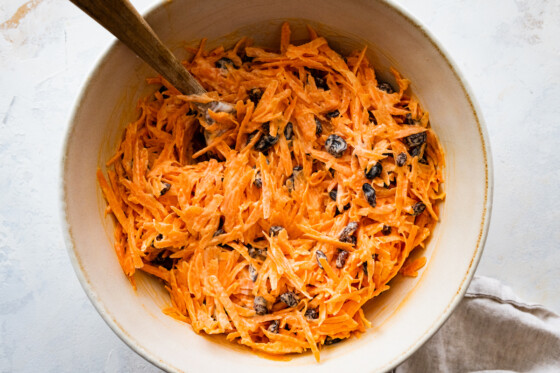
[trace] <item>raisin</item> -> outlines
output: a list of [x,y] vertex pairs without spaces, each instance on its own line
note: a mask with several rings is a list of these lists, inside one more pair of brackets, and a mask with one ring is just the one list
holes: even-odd
[[280,232],[280,231],[284,229],[282,226],[271,226],[269,230],[269,235],[272,237],[277,236]]
[[327,83],[325,78],[326,76],[326,72],[320,70],[314,69],[307,69],[311,76],[314,78],[315,84],[318,88],[325,90],[329,90],[329,87]]
[[329,336],[327,336],[324,341],[324,345],[332,345],[338,343],[342,341],[342,339],[338,338],[332,338]]
[[265,152],[267,151],[278,142],[279,138],[278,136],[272,136],[268,134],[265,134],[261,136],[261,138],[257,142],[254,147],[254,149],[261,152]]
[[339,237],[339,241],[344,242],[352,242],[351,238],[350,237],[357,231],[358,227],[358,223],[356,222],[350,222],[342,231]]
[[257,88],[253,88],[247,92],[249,99],[249,100],[253,102],[255,106],[257,106],[261,98],[262,98],[263,92],[261,89]]
[[319,315],[319,311],[316,309],[307,309],[305,313],[304,314],[305,317],[310,320],[318,319]]
[[268,332],[274,333],[278,333],[279,329],[279,324],[280,324],[279,320],[275,320],[271,322],[267,329]]
[[329,168],[328,170],[331,175],[331,177],[334,177],[335,173],[335,170],[333,168]]
[[364,273],[364,276],[368,277],[368,272],[367,261],[362,263],[362,269]]
[[299,302],[299,297],[293,292],[286,292],[280,295],[280,300],[284,303],[289,307],[295,307]]
[[284,129],[284,133],[285,137],[287,140],[291,140],[293,137],[293,126],[292,122],[288,122],[285,128]]
[[333,189],[329,192],[329,197],[334,201],[336,201],[337,197],[337,189],[335,188]]
[[254,57],[250,57],[245,54],[243,54],[242,58],[241,56],[242,63],[249,63],[253,61],[254,59]]
[[343,155],[347,148],[347,144],[345,140],[341,137],[332,133],[327,139],[325,143],[325,147],[326,151],[334,157],[339,159]]
[[331,119],[339,116],[340,114],[339,110],[337,108],[336,110],[329,112],[325,114],[325,117]]
[[364,183],[362,187],[365,197],[367,201],[370,206],[375,207],[376,203],[376,194],[375,190],[370,184],[366,183]]
[[227,67],[225,66],[229,65],[233,67],[235,67],[234,62],[230,59],[226,57],[223,57],[221,58],[215,62],[215,67],[222,69],[226,69]]
[[420,121],[413,119],[411,113],[407,113],[405,117],[404,124],[409,125],[416,125],[420,124]]
[[404,166],[407,160],[407,155],[403,152],[402,152],[398,154],[396,160],[396,165],[400,167]]
[[253,131],[247,135],[247,139],[246,144],[249,144],[252,140],[259,132],[259,130],[254,130],[256,131]]
[[213,237],[214,237],[225,234],[225,230],[224,232],[223,228],[220,228],[218,229],[214,232]]
[[406,145],[410,147],[418,146],[423,144],[426,142],[427,136],[426,132],[421,132],[404,137],[403,140]]
[[371,122],[375,125],[379,124],[378,123],[376,118],[372,112],[370,111],[368,111],[369,117],[370,122]]
[[158,234],[155,239],[158,241],[161,241],[163,239],[163,235],[162,234]]
[[317,250],[316,253],[316,259],[318,264],[321,269],[323,269],[323,267],[319,259],[322,258],[327,259],[327,257],[322,250]]
[[423,156],[424,151],[424,147],[423,145],[419,145],[417,146],[411,147],[409,150],[409,154],[413,157],[418,157],[422,158]]
[[316,132],[316,136],[320,136],[322,134],[323,130],[321,121],[316,117],[315,116],[316,129],[315,134]]
[[187,111],[186,116],[194,116],[192,115],[196,116],[198,112],[197,111],[192,109],[193,108],[189,108],[188,113]]
[[[343,207],[343,211],[347,211],[351,206],[351,205],[352,204],[348,203],[344,206]],[[337,206],[335,213],[335,216],[339,215],[340,213]]]
[[426,206],[423,202],[418,202],[412,206],[413,212],[412,216],[417,216],[419,215],[425,210]]
[[174,263],[173,259],[168,256],[167,257],[163,257],[163,252],[162,250],[151,262],[152,264],[156,266],[160,266],[170,271],[173,267]]
[[394,93],[395,91],[392,86],[389,83],[383,82],[378,85],[378,89],[387,93],[390,94]]
[[371,180],[377,177],[381,174],[382,170],[382,166],[380,162],[378,162],[372,166],[368,171],[366,168],[365,173],[365,177],[370,180]]
[[249,272],[250,278],[254,283],[257,280],[258,274],[257,270],[250,264],[248,268]]
[[326,79],[318,77],[314,77],[315,83],[317,87],[317,88],[322,89],[326,91],[330,89],[327,82],[326,83]]
[[254,299],[254,309],[257,315],[264,315],[268,313],[267,302],[265,298],[261,296],[256,296]]
[[249,244],[246,244],[249,256],[252,258],[256,259],[260,259],[264,261],[267,257],[267,252],[266,248],[262,249],[256,248]]
[[254,185],[258,188],[262,188],[262,183],[261,172],[259,171],[257,171],[256,175],[255,173],[255,178],[253,182]]
[[385,225],[383,225],[383,227],[381,231],[383,235],[387,235],[391,234],[392,229],[391,226]]
[[171,186],[169,183],[165,182],[163,182],[163,187],[160,192],[160,196],[162,196],[164,195],[170,190]]
[[336,267],[340,269],[341,268],[343,268],[347,260],[349,255],[348,251],[339,249],[336,261]]

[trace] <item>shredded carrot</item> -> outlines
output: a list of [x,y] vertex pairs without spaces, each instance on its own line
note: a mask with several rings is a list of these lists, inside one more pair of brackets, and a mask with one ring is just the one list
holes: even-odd
[[[183,96],[161,77],[147,80],[162,87],[139,102],[139,119],[129,125],[114,156],[107,163],[107,179],[99,169],[96,176],[108,206],[106,211],[115,217],[115,250],[122,269],[132,283],[135,270],[141,270],[162,280],[171,295],[171,305],[163,312],[191,325],[197,333],[224,334],[231,340],[270,354],[300,353],[310,349],[318,361],[321,347],[362,333],[371,325],[361,308],[369,300],[389,288],[388,282],[396,275],[416,276],[427,261],[424,257],[408,262],[409,254],[418,247],[424,247],[439,217],[438,201],[445,199],[443,187],[444,154],[435,132],[430,128],[428,114],[409,92],[409,82],[392,69],[396,87],[378,80],[365,55],[365,48],[343,58],[309,27],[310,41],[302,45],[291,44],[289,24],[282,25],[279,52],[254,47],[245,37],[230,51],[221,47],[207,52],[204,39],[185,66],[209,92],[201,96]],[[235,113],[210,113],[211,124],[197,110],[197,103],[216,100],[232,103]]]

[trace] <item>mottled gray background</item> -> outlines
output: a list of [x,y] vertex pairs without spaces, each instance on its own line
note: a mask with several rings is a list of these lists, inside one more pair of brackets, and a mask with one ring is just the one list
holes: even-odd
[[[59,166],[63,139],[69,114],[74,104],[79,87],[93,67],[94,60],[112,43],[112,37],[65,0],[10,0],[0,2],[0,350],[0,372],[158,372],[117,338],[98,315],[80,287],[66,254],[61,232],[58,210]],[[560,312],[560,157],[559,153],[560,127],[560,1],[482,0],[459,1],[437,0],[400,0],[443,44],[470,83],[486,120],[494,159],[495,183],[493,215],[486,247],[477,273],[497,278],[509,285],[525,300],[542,304]],[[143,11],[156,2],[149,0],[132,0],[133,4]]]

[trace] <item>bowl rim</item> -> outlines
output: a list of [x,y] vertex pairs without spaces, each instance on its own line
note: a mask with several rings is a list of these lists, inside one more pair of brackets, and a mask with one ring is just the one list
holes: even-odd
[[[485,171],[485,185],[484,204],[477,245],[467,271],[456,293],[436,320],[413,345],[380,369],[386,371],[398,366],[415,352],[440,329],[463,298],[473,277],[483,252],[489,229],[492,212],[492,207],[494,183],[494,176],[492,156],[487,128],[478,103],[469,84],[453,60],[446,51],[441,43],[428,28],[403,6],[392,0],[374,0],[378,3],[395,11],[412,26],[421,32],[444,60],[459,83],[464,94],[467,99],[476,122],[482,146]],[[120,40],[113,40],[109,47],[100,52],[93,62],[93,69],[89,71],[86,79],[81,82],[79,89],[79,94],[72,109],[67,118],[67,127],[63,143],[59,179],[59,212],[65,245],[73,268],[82,287],[91,302],[104,321],[121,340],[140,356],[160,369],[171,372],[182,372],[184,371],[162,360],[146,349],[124,329],[110,313],[85,274],[85,271],[76,253],[72,232],[72,228],[69,223],[66,199],[67,195],[67,187],[65,177],[67,173],[67,163],[70,140],[73,136],[75,129],[74,123],[84,100],[88,93],[87,89],[115,49],[121,45]],[[160,0],[140,11],[144,18],[148,18],[167,4],[167,0]]]

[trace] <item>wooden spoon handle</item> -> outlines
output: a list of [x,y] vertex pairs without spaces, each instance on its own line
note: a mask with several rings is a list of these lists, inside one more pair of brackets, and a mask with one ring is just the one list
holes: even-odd
[[145,20],[127,0],[69,0],[104,27],[139,56],[183,94],[202,94],[206,92],[191,74],[186,70],[168,48],[164,46],[155,33]]

